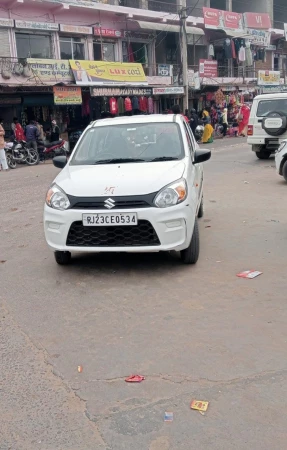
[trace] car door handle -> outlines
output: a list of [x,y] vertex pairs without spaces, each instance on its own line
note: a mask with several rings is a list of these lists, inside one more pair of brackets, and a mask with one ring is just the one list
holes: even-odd
[[259,119],[258,122],[258,123],[262,123],[263,121],[263,119]]

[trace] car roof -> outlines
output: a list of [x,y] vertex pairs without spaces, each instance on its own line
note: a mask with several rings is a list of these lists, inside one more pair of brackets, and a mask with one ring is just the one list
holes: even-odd
[[263,100],[274,99],[287,99],[287,93],[283,93],[277,92],[279,93],[262,94],[256,96],[254,100],[260,100],[265,99]]
[[184,119],[181,115],[167,114],[154,114],[150,115],[140,115],[120,117],[111,118],[96,120],[90,124],[91,127],[104,126],[122,125],[129,124],[134,124],[149,123],[147,124],[156,123],[170,123],[174,122],[179,123]]

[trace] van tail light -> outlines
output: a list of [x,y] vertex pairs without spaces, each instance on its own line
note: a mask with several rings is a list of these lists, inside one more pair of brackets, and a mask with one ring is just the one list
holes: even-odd
[[253,125],[248,125],[248,129],[247,134],[248,136],[252,136],[253,134]]

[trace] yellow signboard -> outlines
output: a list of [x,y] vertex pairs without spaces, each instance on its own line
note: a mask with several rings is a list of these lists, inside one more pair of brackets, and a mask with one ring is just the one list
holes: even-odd
[[33,78],[34,83],[38,81],[38,84],[42,83],[47,84],[63,82],[69,82],[73,81],[72,73],[70,67],[68,60],[41,59],[28,58],[27,61],[31,70]]
[[54,100],[54,104],[57,105],[67,105],[78,104],[78,105],[82,104],[82,96],[81,89],[80,87],[64,86],[54,86],[53,88]]
[[147,85],[146,77],[141,64],[137,63],[124,63],[100,61],[91,61],[79,60],[81,61],[70,60],[69,62],[75,78],[76,84],[82,86],[110,85],[121,86],[121,85],[140,86]]
[[274,85],[279,86],[280,84],[280,72],[278,71],[259,70],[258,73],[258,85],[261,86],[270,86]]

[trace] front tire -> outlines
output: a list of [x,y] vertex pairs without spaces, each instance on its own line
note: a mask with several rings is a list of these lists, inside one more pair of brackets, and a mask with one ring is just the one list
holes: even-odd
[[27,165],[32,166],[39,164],[39,155],[37,151],[33,150],[30,149],[26,158],[26,161]]
[[6,156],[8,167],[11,169],[16,169],[17,165],[16,162],[13,157],[10,153],[7,153]]
[[57,264],[62,265],[67,265],[70,263],[71,259],[71,253],[67,251],[56,251],[54,254]]
[[287,160],[286,160],[282,168],[282,174],[286,182],[287,182]]
[[269,159],[269,158],[271,154],[271,152],[263,151],[260,151],[256,152],[256,154],[257,158],[261,160],[265,160]]
[[187,249],[181,251],[181,259],[184,264],[194,264],[198,261],[200,246],[199,233],[198,222],[197,217],[195,220],[193,233],[191,241]]

